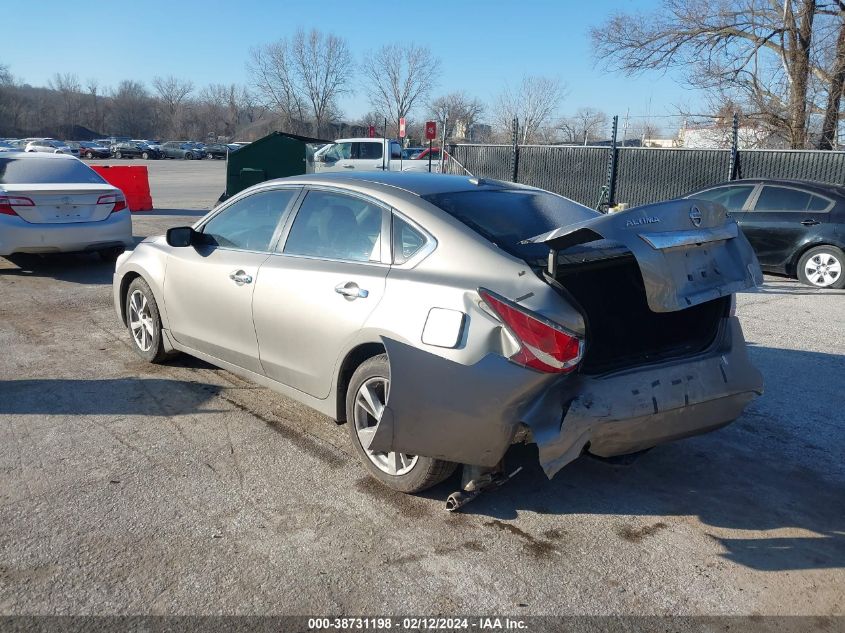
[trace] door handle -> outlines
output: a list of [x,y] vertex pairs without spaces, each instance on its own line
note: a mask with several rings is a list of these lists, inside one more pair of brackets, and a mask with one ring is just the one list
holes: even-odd
[[238,285],[250,284],[253,280],[252,276],[247,274],[244,270],[237,270],[230,273],[229,278],[235,282]]
[[819,220],[813,219],[805,219],[800,222],[802,225],[807,226],[812,226],[820,224]]
[[354,167],[354,165],[344,165],[343,167],[347,169],[353,169]]
[[351,301],[360,298],[367,298],[369,294],[367,290],[359,288],[359,286],[354,282],[346,282],[335,287],[335,292],[344,296],[347,300]]

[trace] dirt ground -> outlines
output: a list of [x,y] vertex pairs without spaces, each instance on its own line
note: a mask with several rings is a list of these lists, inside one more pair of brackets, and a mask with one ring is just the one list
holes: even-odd
[[[765,376],[766,392],[732,425],[715,433],[656,448],[626,468],[581,458],[550,481],[541,473],[533,447],[513,449],[507,463],[524,469],[510,484],[451,515],[444,510],[444,498],[459,485],[456,477],[416,498],[392,493],[365,476],[350,448],[345,429],[289,400],[204,363],[184,356],[160,367],[141,363],[111,305],[111,268],[91,255],[0,260],[0,614],[452,614],[456,613],[555,614],[845,614],[845,293],[804,288],[796,282],[770,277],[758,292],[739,295],[738,309],[754,360]],[[157,211],[134,215],[136,238],[195,221],[222,193],[223,162],[149,162]]]

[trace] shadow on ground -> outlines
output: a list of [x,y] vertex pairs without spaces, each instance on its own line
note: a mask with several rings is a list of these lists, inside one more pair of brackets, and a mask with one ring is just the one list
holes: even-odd
[[132,377],[112,379],[38,379],[0,380],[0,415],[54,415],[59,416],[78,415],[149,416],[163,417],[202,413],[217,413],[225,410],[205,408],[205,403],[220,392],[220,387],[207,383],[165,379]]
[[[72,283],[87,284],[111,284],[116,263],[102,260],[96,253],[72,253],[70,254],[47,254],[43,255],[21,254],[9,255],[4,258],[13,264],[17,268],[0,267],[0,276],[11,277],[16,276],[49,278]],[[140,242],[140,238],[136,238],[136,243]]]

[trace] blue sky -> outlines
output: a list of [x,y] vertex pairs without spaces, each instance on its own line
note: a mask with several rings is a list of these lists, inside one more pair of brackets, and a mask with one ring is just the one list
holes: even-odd
[[[561,116],[585,105],[610,113],[658,116],[675,112],[673,104],[694,102],[695,96],[673,74],[651,73],[634,79],[603,70],[590,53],[589,29],[615,10],[651,11],[660,0],[601,0],[441,1],[393,2],[354,0],[269,1],[163,0],[112,1],[74,0],[0,0],[5,34],[46,33],[51,41],[33,37],[34,46],[26,45],[28,38],[0,50],[0,63],[6,63],[17,78],[34,85],[44,85],[55,72],[76,73],[82,80],[95,76],[103,86],[114,86],[122,79],[138,79],[148,84],[154,76],[171,74],[192,80],[198,87],[210,83],[247,83],[245,64],[251,47],[290,35],[299,27],[316,28],[346,37],[355,56],[391,41],[413,41],[430,46],[442,60],[443,72],[436,94],[462,90],[491,104],[506,82],[517,84],[524,73],[559,77],[569,89],[561,108]],[[347,116],[353,118],[368,111],[366,93],[360,88],[340,102]]]

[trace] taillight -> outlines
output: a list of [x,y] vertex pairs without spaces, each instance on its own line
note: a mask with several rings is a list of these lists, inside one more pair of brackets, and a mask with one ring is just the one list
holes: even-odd
[[505,326],[520,345],[520,350],[510,357],[512,361],[524,366],[546,372],[563,373],[572,372],[583,357],[584,341],[574,333],[551,321],[518,305],[511,301],[489,290],[480,288],[479,293],[483,300],[501,319]]
[[30,198],[21,196],[4,196],[0,196],[0,214],[11,215],[18,215],[13,207],[18,206],[36,206]]
[[103,204],[112,204],[113,206],[110,213],[121,211],[127,207],[125,199],[121,194],[107,194],[100,196],[97,202],[98,205]]

